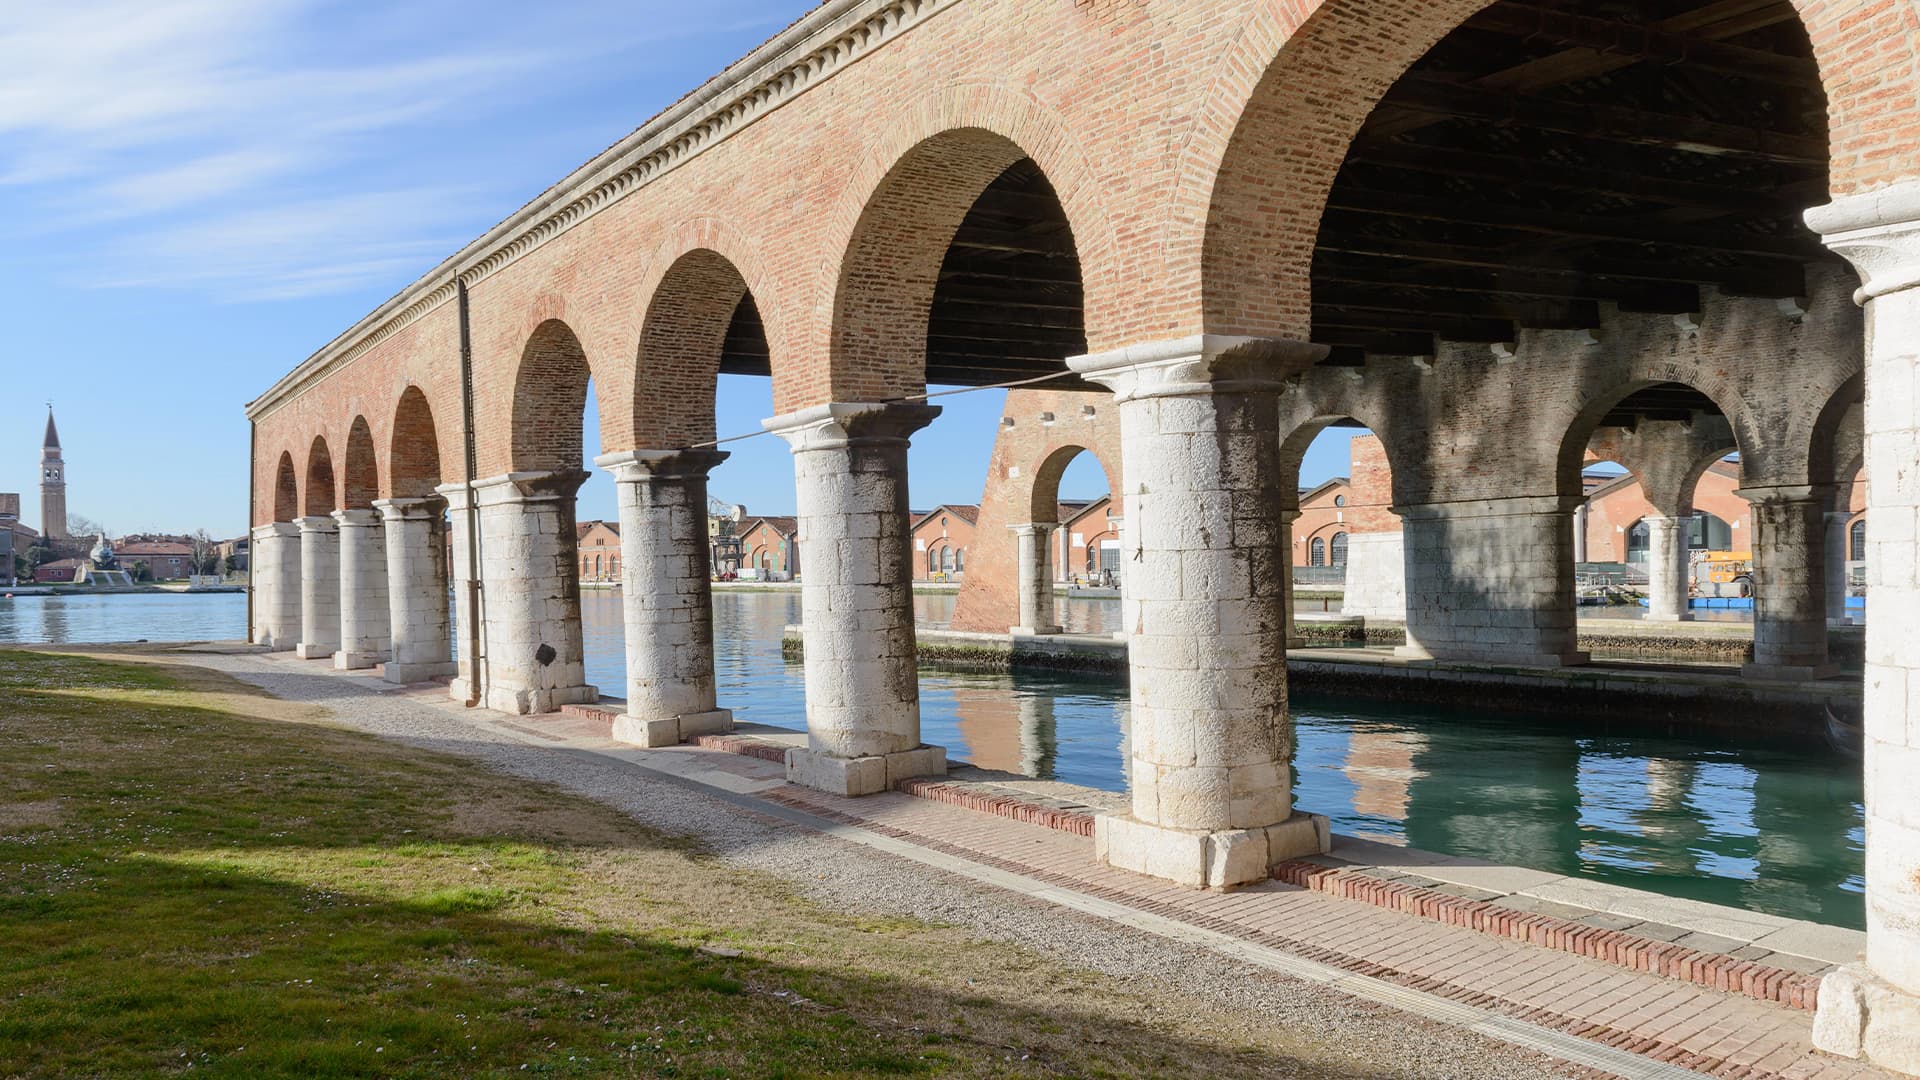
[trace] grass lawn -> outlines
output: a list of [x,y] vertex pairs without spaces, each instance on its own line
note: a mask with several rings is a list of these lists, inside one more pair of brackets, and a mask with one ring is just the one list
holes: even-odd
[[955,1073],[970,1075],[1382,1075],[1338,1050],[1144,986],[1127,985],[947,927],[836,914],[800,897],[779,880],[730,866],[589,800],[332,726],[320,710],[277,701],[233,680],[156,655],[114,658],[0,649],[0,1076],[129,1075],[329,1076],[496,1075],[802,1076]]

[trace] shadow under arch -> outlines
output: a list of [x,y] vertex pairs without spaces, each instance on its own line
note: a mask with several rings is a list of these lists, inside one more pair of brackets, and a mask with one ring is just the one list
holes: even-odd
[[[1027,150],[1009,137],[981,127],[958,127],[924,138],[891,164],[862,207],[845,247],[833,292],[827,392],[831,400],[876,401],[917,394],[930,382],[977,386],[1065,370],[1065,357],[1086,352],[1085,293],[1075,229],[1051,180]],[[1078,379],[1061,378],[1054,387],[1087,389]]]
[[374,501],[380,497],[378,461],[370,426],[364,415],[356,415],[350,427],[343,465],[344,488],[341,508],[347,510],[371,510]]
[[330,515],[337,507],[336,502],[335,475],[331,456],[324,436],[316,436],[309,451],[303,507],[304,516],[317,517]]
[[433,496],[442,481],[438,436],[430,404],[425,394],[418,386],[409,385],[402,393],[395,407],[388,459],[389,480],[387,490],[392,498],[421,498]]
[[586,352],[571,326],[559,319],[548,319],[537,325],[525,344],[516,371],[512,402],[511,467],[514,472],[581,472],[585,465],[582,422],[592,375]]
[[298,485],[298,474],[290,451],[283,451],[280,456],[276,472],[272,521],[277,522],[290,522],[301,515]]
[[711,442],[716,436],[717,379],[723,373],[771,375],[771,357],[760,309],[741,269],[725,255],[706,247],[680,254],[667,269],[648,302],[639,340],[633,405],[636,446],[655,449],[678,449]]

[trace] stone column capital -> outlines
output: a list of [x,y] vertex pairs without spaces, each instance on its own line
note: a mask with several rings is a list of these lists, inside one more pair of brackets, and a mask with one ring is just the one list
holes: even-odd
[[1302,511],[1296,506],[1292,508],[1284,508],[1279,511],[1279,518],[1281,525],[1289,527],[1300,518]]
[[1806,210],[1804,220],[1828,247],[1851,263],[1864,284],[1855,293],[1855,301],[1863,305],[1874,298],[1920,286],[1920,181],[1907,181],[1873,192],[1836,198],[1832,202]]
[[602,455],[593,460],[596,466],[612,473],[616,483],[648,483],[663,481],[706,480],[712,469],[731,456],[725,452],[709,448],[671,450],[638,450]]
[[308,516],[297,519],[294,523],[298,528],[301,534],[332,534],[338,532],[338,524],[330,514]]
[[1061,527],[1058,522],[1037,522],[1032,522],[1008,525],[1007,528],[1019,536],[1044,536]]
[[1203,396],[1227,393],[1278,393],[1286,377],[1310,366],[1327,354],[1327,347],[1292,340],[1203,334],[1067,358],[1068,367],[1091,381],[1109,388],[1118,402],[1157,397]]
[[297,536],[301,530],[295,522],[272,522],[252,527],[249,534],[253,540],[268,540],[276,538],[288,538]]
[[444,514],[448,506],[447,498],[437,494],[432,496],[404,497],[375,501],[373,505],[386,521],[419,520],[433,520]]
[[1745,486],[1735,489],[1734,494],[1745,499],[1755,507],[1815,502],[1823,500],[1822,485],[1775,485],[1771,486]]
[[378,510],[370,509],[350,509],[336,510],[331,516],[339,528],[355,527],[373,527],[381,524],[381,516]]
[[912,434],[933,421],[942,412],[941,407],[917,401],[904,402],[832,403],[813,407],[763,421],[763,428],[787,441],[795,454],[821,450],[833,450],[865,445],[906,444]]
[[[474,481],[471,485],[473,502],[481,507],[517,503],[554,501],[571,498],[591,474],[583,470],[557,470],[516,472]],[[454,483],[441,486],[435,490],[447,499],[450,509],[464,510],[469,508],[468,484]]]

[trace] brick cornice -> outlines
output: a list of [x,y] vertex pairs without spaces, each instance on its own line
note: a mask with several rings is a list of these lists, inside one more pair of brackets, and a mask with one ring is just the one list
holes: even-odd
[[958,6],[964,0],[829,0],[545,191],[514,214],[447,259],[310,356],[245,407],[249,420],[261,419],[323,377],[453,299],[458,278],[472,286],[670,172],[942,11]]

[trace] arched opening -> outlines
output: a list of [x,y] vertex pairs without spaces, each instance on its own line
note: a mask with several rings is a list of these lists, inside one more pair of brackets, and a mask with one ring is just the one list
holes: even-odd
[[[1049,180],[1019,146],[994,132],[971,128],[945,132],[919,143],[890,170],[865,206],[846,253],[837,290],[832,346],[835,393],[838,400],[871,400],[916,393],[926,384],[982,385],[1061,371],[1064,357],[1086,352],[1080,263],[1067,215]],[[1053,386],[1089,389],[1083,381],[1064,379]]]
[[1329,555],[1330,565],[1337,568],[1342,568],[1346,566],[1348,550],[1348,533],[1344,531],[1334,533],[1329,546]]
[[344,466],[344,488],[342,508],[349,510],[370,509],[374,501],[379,498],[379,471],[370,426],[364,416],[356,416],[349,430]]
[[1315,536],[1310,542],[1309,566],[1317,568],[1327,566],[1327,543],[1325,538]]
[[310,448],[306,473],[306,487],[303,506],[304,515],[310,517],[330,515],[337,507],[334,471],[330,454],[324,437],[316,436]]
[[414,498],[430,496],[443,481],[436,428],[430,405],[423,391],[418,386],[408,386],[396,404],[389,453],[389,491],[393,498]]
[[523,349],[514,387],[512,445],[512,467],[515,472],[577,472],[583,469],[585,457],[581,419],[587,405],[592,374],[584,348],[570,327],[558,319],[549,319],[536,327]]
[[1289,531],[1295,617],[1337,611],[1396,622],[1405,618],[1405,556],[1400,522],[1394,511],[1393,475],[1382,438],[1353,416],[1325,415],[1298,422],[1282,441],[1280,459],[1282,497],[1296,514]]
[[301,515],[296,468],[290,452],[282,452],[277,466],[273,508],[273,522],[290,522]]

